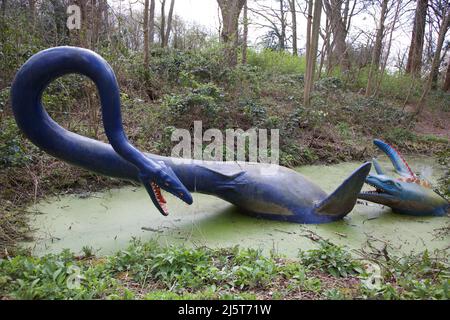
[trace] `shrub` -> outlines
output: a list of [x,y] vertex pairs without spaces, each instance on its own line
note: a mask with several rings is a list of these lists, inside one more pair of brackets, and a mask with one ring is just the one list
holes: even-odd
[[239,107],[247,118],[247,119],[253,126],[257,126],[262,124],[263,123],[264,123],[267,118],[267,112],[266,107],[260,104],[256,101],[251,99],[244,99],[246,100],[241,100],[239,103]]
[[299,257],[302,263],[310,268],[317,268],[320,270],[328,273],[335,277],[345,277],[362,273],[362,265],[353,259],[351,255],[341,247],[335,245],[325,240],[320,240],[318,249],[314,249],[307,252],[299,251]]
[[24,142],[16,125],[14,119],[8,118],[3,121],[0,125],[0,168],[3,167],[22,166],[31,160],[31,156],[25,151]]
[[417,135],[407,129],[399,127],[396,127],[386,133],[385,137],[387,142],[398,145],[402,145],[406,143],[407,142],[412,142],[417,140]]
[[257,52],[253,50],[248,50],[248,61],[249,65],[258,67],[262,70],[266,72],[272,73],[289,74],[295,74],[304,73],[306,68],[306,63],[304,57],[294,56],[288,52],[282,51],[275,51],[267,49],[260,52]]
[[0,260],[0,292],[7,292],[13,297],[23,299],[88,299],[101,298],[115,287],[115,281],[109,277],[105,275],[105,269],[101,267],[94,269],[82,264],[76,262],[72,253],[68,251],[64,251],[58,255],[48,255],[41,258],[37,258],[26,256],[19,256],[5,260]]
[[344,86],[341,79],[337,77],[326,77],[318,80],[314,85],[315,89],[325,91],[327,91],[339,89],[343,89]]
[[169,123],[173,125],[191,123],[195,120],[201,120],[208,125],[214,124],[218,120],[217,117],[218,113],[222,110],[222,99],[224,95],[221,89],[212,83],[207,83],[205,84],[199,84],[195,87],[182,94],[167,95],[164,99],[163,104],[163,108],[165,108],[163,115],[165,118],[168,116]]

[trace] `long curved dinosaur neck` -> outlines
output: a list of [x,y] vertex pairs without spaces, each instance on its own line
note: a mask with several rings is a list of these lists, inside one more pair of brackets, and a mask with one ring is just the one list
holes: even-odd
[[[137,180],[137,167],[119,156],[115,151],[134,159],[135,164],[143,163],[145,157],[130,144],[124,134],[120,110],[119,90],[114,73],[106,61],[96,54],[86,49],[71,47],[58,47],[42,51],[35,55],[27,61],[17,74],[12,85],[11,92],[12,105],[15,118],[19,127],[32,142],[48,153],[67,162],[95,172],[113,177]],[[100,97],[104,125],[109,139],[114,146],[115,150],[108,144],[82,136],[66,130],[53,121],[42,106],[41,97],[48,84],[56,78],[70,73],[77,73],[87,76],[96,84]]]
[[[192,164],[176,164],[170,158],[149,154],[140,154],[128,141],[124,134],[120,109],[120,102],[118,85],[113,71],[103,58],[91,51],[85,49],[72,47],[58,47],[42,51],[30,58],[18,72],[13,82],[11,90],[11,98],[14,116],[19,127],[32,142],[47,153],[66,162],[103,175],[123,179],[138,181],[138,168],[117,153],[117,149],[123,154],[133,158],[138,164],[144,161],[141,157],[157,161],[163,161],[171,167],[190,191],[211,192],[209,183],[204,185],[199,161]],[[53,80],[61,76],[72,73],[77,73],[87,76],[96,84],[101,101],[103,121],[108,138],[114,146],[70,132],[62,127],[52,119],[44,109],[41,99],[44,90]]]

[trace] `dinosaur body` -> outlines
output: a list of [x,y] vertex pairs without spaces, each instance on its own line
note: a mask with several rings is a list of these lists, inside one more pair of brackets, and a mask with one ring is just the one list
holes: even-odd
[[[279,166],[273,175],[266,170],[268,165],[252,163],[222,163],[192,160],[186,161],[150,154],[144,154],[129,143],[122,128],[118,86],[112,69],[100,56],[89,50],[71,47],[58,47],[42,51],[30,58],[18,72],[12,86],[11,92],[13,111],[17,124],[29,139],[44,151],[64,161],[97,173],[117,178],[142,182],[155,205],[162,214],[168,214],[166,201],[160,191],[161,187],[187,203],[192,203],[190,192],[199,192],[214,195],[235,205],[243,211],[258,217],[302,223],[324,223],[340,219],[351,211],[356,202],[358,194],[371,167],[370,163],[363,164],[329,196],[316,185],[295,171]],[[50,82],[56,78],[69,73],[80,73],[92,79],[97,86],[101,101],[103,121],[109,144],[78,135],[63,128],[50,118],[43,107],[41,101],[42,92]]]
[[449,208],[449,204],[447,200],[432,189],[431,185],[428,181],[418,178],[413,172],[405,160],[393,147],[382,141],[375,139],[374,144],[387,154],[397,172],[402,176],[398,178],[392,178],[384,174],[383,170],[374,158],[374,165],[378,175],[369,175],[366,180],[366,183],[376,188],[375,191],[364,192],[360,193],[359,198],[388,206],[396,213],[419,216],[445,216]]
[[171,158],[160,158],[171,166],[173,170],[190,191],[214,195],[235,205],[247,214],[263,218],[301,223],[324,223],[338,220],[350,212],[355,204],[357,195],[363,184],[365,178],[370,170],[370,163],[366,163],[358,169],[333,193],[329,196],[318,186],[296,171],[280,166],[274,171],[268,170],[268,164],[235,162],[230,163],[226,162],[221,163],[191,160],[184,164],[175,164]]

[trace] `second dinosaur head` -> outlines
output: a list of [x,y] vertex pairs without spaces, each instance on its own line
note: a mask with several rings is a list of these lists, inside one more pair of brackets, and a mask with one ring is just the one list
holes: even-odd
[[393,178],[385,175],[381,167],[375,159],[373,160],[377,175],[369,175],[366,179],[366,183],[376,190],[363,192],[359,194],[358,198],[388,206],[395,212],[404,214],[420,216],[442,216],[446,215],[449,208],[449,202],[443,197],[434,191],[431,186],[426,180],[420,179],[415,175],[401,155],[390,145],[380,140],[376,139],[373,143],[387,154],[396,170],[402,176],[398,178]]

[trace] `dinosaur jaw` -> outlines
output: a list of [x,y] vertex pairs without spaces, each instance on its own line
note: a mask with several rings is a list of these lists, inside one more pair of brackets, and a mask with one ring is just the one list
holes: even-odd
[[361,192],[359,193],[358,198],[361,199],[381,204],[387,205],[391,205],[396,202],[399,200],[395,197],[395,196],[390,193],[380,185],[374,182],[368,181],[370,179],[366,179],[366,184],[367,184],[374,188],[374,190],[367,191]]
[[160,212],[164,215],[167,216],[169,213],[167,206],[167,202],[163,196],[161,192],[161,188],[158,185],[158,184],[152,181],[151,184],[151,189],[155,198],[157,202],[157,204],[155,204]]
[[391,205],[396,199],[396,198],[386,193],[376,190],[378,191],[367,191],[359,193],[358,198],[361,199],[381,204],[387,205]]

